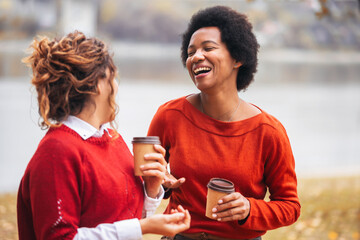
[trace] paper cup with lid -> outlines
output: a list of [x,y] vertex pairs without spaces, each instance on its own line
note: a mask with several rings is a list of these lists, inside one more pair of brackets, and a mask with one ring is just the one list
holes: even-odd
[[144,137],[134,137],[132,141],[133,146],[134,162],[134,174],[137,176],[142,176],[143,174],[141,170],[140,171],[140,166],[145,164],[148,163],[157,161],[155,160],[146,160],[144,159],[144,155],[150,153],[156,153],[154,146],[156,144],[161,144],[160,140],[158,136],[148,136]]
[[212,209],[217,205],[219,200],[223,197],[231,193],[235,192],[234,184],[230,181],[225,179],[219,178],[212,178],[207,185],[208,190],[207,193],[206,213],[206,217],[213,219],[212,214],[213,214]]

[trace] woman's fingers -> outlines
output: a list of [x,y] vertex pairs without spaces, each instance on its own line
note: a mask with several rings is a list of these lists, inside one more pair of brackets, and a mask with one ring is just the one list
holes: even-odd
[[145,176],[155,176],[160,177],[163,179],[165,179],[165,175],[167,171],[166,170],[166,166],[163,165],[158,162],[151,162],[140,166],[140,170],[142,171]]
[[242,197],[243,197],[239,192],[236,192],[229,194],[225,196],[221,199],[220,198],[219,204],[227,203],[228,202],[233,201]]
[[164,186],[167,188],[177,188],[185,182],[185,178],[181,178],[176,180],[170,179],[170,180],[166,178],[166,175],[165,177],[165,181]]
[[165,161],[164,156],[160,153],[148,153],[144,155],[144,160],[147,161],[156,161],[160,163],[162,165],[167,166],[167,162]]
[[166,188],[176,188],[183,184],[185,182],[185,178],[176,179],[174,176],[167,172],[165,173],[165,177],[163,185]]
[[235,192],[224,197],[220,200],[218,205],[213,209],[213,217],[215,218],[219,221],[229,221],[240,220],[245,219],[248,215],[250,211],[250,204],[248,200],[238,192]]
[[236,192],[223,197],[223,198],[219,201],[215,211],[219,212],[236,207],[240,207],[244,205],[244,203],[241,198],[242,196],[240,193]]
[[163,182],[162,180],[164,176],[165,175],[161,172],[157,170],[145,170],[147,171],[143,171],[143,175],[144,173],[143,177],[156,177],[160,179],[161,179],[161,183]]
[[189,211],[184,209],[180,204],[177,208],[178,209],[173,209],[171,210],[171,214],[167,215],[168,219],[168,221],[178,225],[178,227],[183,228],[184,230],[190,227],[191,216],[190,215]]
[[177,210],[180,212],[185,212],[185,209],[180,205],[178,205]]
[[147,161],[156,161],[160,163],[162,165],[166,167],[167,165],[167,163],[164,157],[165,157],[166,150],[160,145],[154,145],[154,149],[158,152],[152,153],[148,153],[144,155],[144,160]]
[[164,158],[165,156],[166,150],[160,145],[155,144],[154,147],[157,152],[161,153]]
[[141,170],[143,174],[143,178],[145,182],[149,184],[149,187],[156,185],[156,188],[160,187],[161,184],[164,183],[165,175],[166,171],[166,167],[157,162],[155,162],[146,164],[140,166],[140,170]]
[[168,214],[166,216],[168,222],[176,223],[180,221],[184,220],[185,216],[185,213],[181,212],[174,212],[176,213]]
[[246,218],[248,214],[247,213],[246,209],[239,207],[235,207],[237,208],[227,209],[226,211],[218,212],[214,213],[213,215],[217,220],[222,221],[243,220],[242,219]]
[[191,217],[191,216],[188,210],[185,210],[185,223],[188,229],[190,227]]
[[151,170],[157,170],[163,172],[165,176],[166,168],[166,167],[161,164],[157,162],[151,162],[140,166],[140,168],[142,171]]
[[179,206],[175,209],[171,209],[171,214],[157,214],[152,216],[148,218],[142,219],[141,218],[140,223],[143,233],[151,233],[165,235],[169,236],[173,236],[178,233],[184,231],[190,227],[190,223],[191,219],[189,212],[182,207],[183,206]]

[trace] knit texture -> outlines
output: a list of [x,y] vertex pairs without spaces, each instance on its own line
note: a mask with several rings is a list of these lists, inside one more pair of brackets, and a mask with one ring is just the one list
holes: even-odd
[[[167,212],[180,204],[190,211],[192,219],[190,228],[186,233],[206,232],[220,237],[242,239],[253,238],[263,235],[268,230],[291,224],[296,221],[300,213],[300,206],[297,194],[297,183],[294,159],[286,131],[278,120],[261,110],[261,114],[245,120],[234,122],[222,122],[209,117],[199,111],[187,101],[185,96],[160,106],[151,123],[148,135],[159,136],[163,145],[167,151],[167,159],[170,164],[171,173],[177,178],[186,177],[186,182],[178,188],[173,190]],[[207,186],[208,181],[214,177],[226,178],[235,184],[235,190],[245,196],[250,201],[251,209],[248,219],[242,225],[238,221],[220,222],[205,217]],[[269,188],[271,202],[263,201],[265,195]]]
[[117,137],[114,139],[105,134],[100,138],[92,137],[84,141],[78,134],[63,124],[60,128],[51,128],[41,141],[34,155],[28,165],[20,184],[18,195],[17,209],[18,219],[19,239],[73,239],[79,227],[95,227],[101,223],[109,223],[132,218],[141,218],[144,196],[141,177],[134,177],[133,168],[133,157],[121,136],[110,130],[110,134]]

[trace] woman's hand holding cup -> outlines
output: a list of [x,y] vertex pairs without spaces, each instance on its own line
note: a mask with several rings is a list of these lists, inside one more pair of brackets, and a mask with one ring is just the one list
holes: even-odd
[[235,192],[235,188],[234,184],[230,181],[222,178],[211,178],[207,185],[208,189],[207,196],[206,211],[205,215],[210,218],[219,221],[229,221],[242,220],[246,219],[249,214],[250,210],[250,204],[248,199],[238,192]]
[[144,158],[145,162],[149,161],[149,163],[146,163],[140,166],[140,169],[143,174],[143,179],[145,183],[145,188],[148,196],[154,198],[158,195],[161,185],[164,181],[166,170],[167,164],[164,157],[166,150],[160,145],[155,144],[154,147],[156,153],[145,153]]
[[247,218],[250,212],[250,203],[248,199],[238,192],[234,192],[225,196],[219,200],[217,205],[212,209],[213,215],[214,218],[219,221],[236,221],[243,220]]

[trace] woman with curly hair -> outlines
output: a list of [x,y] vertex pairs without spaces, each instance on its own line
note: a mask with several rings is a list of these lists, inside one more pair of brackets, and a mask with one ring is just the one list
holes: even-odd
[[19,239],[142,239],[142,234],[149,233],[173,235],[188,228],[190,223],[190,214],[179,205],[170,214],[152,216],[161,201],[164,191],[161,185],[165,175],[166,163],[164,158],[165,149],[159,145],[155,145],[156,153],[145,155],[145,159],[157,161],[142,166],[143,178],[134,176],[134,165],[132,155],[121,136],[111,127],[117,111],[115,100],[118,85],[115,79],[117,70],[105,44],[96,38],[87,38],[81,32],[73,32],[59,40],[51,40],[43,38],[32,43],[33,53],[23,61],[31,66],[33,72],[32,83],[35,87],[38,95],[39,112],[43,120],[41,126],[49,129],[41,141],[26,169],[19,188],[17,208]]
[[[225,6],[215,6],[200,11],[193,15],[187,29],[183,35],[181,51],[182,64],[186,67],[193,82],[200,92],[179,98],[168,102],[159,107],[149,127],[148,135],[159,135],[166,150],[166,159],[169,163],[171,173],[164,185],[170,198],[167,212],[176,205],[180,204],[189,210],[192,218],[190,229],[177,235],[173,239],[260,239],[268,230],[292,224],[298,219],[300,212],[294,159],[288,137],[284,128],[278,120],[260,108],[240,98],[238,92],[246,89],[253,80],[257,67],[257,55],[259,46],[246,16]],[[234,183],[235,192],[221,198],[212,210],[212,218],[206,218],[205,213],[208,181],[212,178],[224,178]],[[270,201],[264,201],[267,190],[269,190]]]

